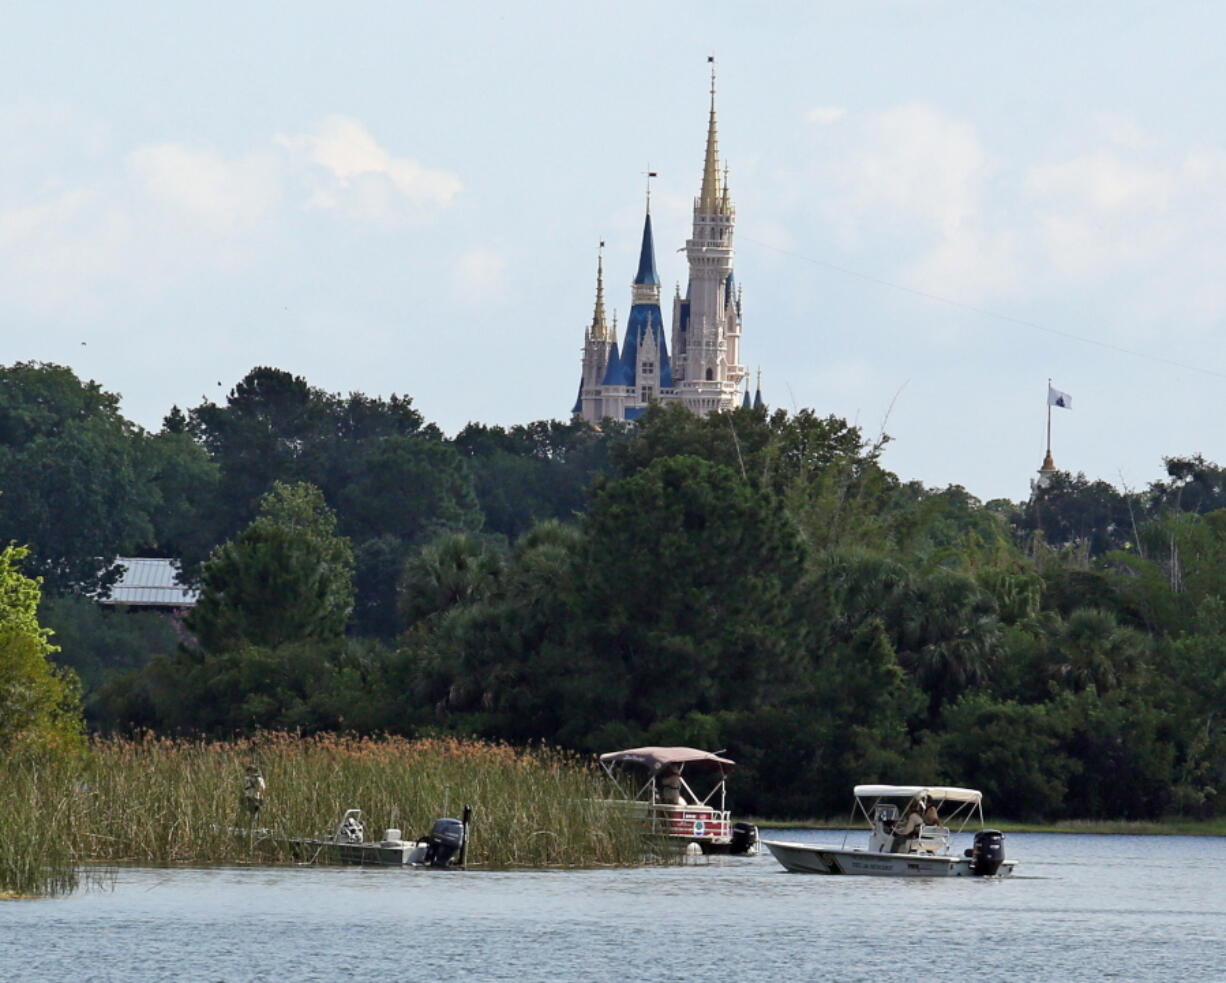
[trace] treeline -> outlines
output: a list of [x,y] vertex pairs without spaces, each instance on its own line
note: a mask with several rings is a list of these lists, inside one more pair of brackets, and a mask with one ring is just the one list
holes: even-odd
[[[44,577],[43,623],[56,630],[57,660],[80,673],[92,727],[230,736],[264,729],[473,735],[522,743],[543,739],[586,752],[650,742],[724,748],[743,765],[735,787],[740,811],[796,816],[840,812],[855,781],[935,781],[982,787],[995,813],[1018,818],[1215,816],[1226,765],[1226,472],[1200,458],[1167,461],[1166,478],[1136,493],[1062,474],[1024,503],[980,502],[961,488],[927,489],[880,466],[881,445],[838,418],[744,409],[699,420],[677,407],[653,408],[634,429],[543,422],[509,429],[471,425],[449,440],[403,399],[329,394],[277,369],[255,369],[219,403],[171,411],[157,434],[123,420],[117,398],[59,366],[22,364],[0,369],[0,539],[30,546],[24,570]],[[178,556],[203,597],[183,625],[149,613],[105,613],[89,598],[114,579],[107,558],[122,555]]]

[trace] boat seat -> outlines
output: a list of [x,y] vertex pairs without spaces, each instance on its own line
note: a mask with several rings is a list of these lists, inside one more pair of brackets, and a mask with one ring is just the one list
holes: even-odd
[[935,853],[943,851],[947,847],[950,834],[949,828],[942,826],[922,826],[920,832],[920,836],[914,841],[910,852],[925,853]]

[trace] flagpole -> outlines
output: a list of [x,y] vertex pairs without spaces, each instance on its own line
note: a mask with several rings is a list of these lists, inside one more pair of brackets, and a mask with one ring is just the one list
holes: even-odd
[[1047,400],[1047,455],[1050,459],[1051,453],[1051,400],[1050,396],[1051,388],[1051,381],[1049,377],[1048,384],[1049,390]]

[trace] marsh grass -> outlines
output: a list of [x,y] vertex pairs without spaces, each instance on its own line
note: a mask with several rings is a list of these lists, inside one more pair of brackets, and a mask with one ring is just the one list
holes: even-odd
[[[136,740],[101,739],[79,758],[43,764],[12,759],[0,764],[0,822],[10,834],[0,838],[0,891],[44,894],[73,888],[76,864],[166,864],[293,863],[304,858],[285,841],[331,834],[346,809],[361,808],[368,840],[381,838],[384,828],[400,828],[407,840],[426,833],[441,815],[459,816],[465,803],[474,807],[468,864],[487,867],[580,867],[639,863],[645,854],[642,832],[624,811],[607,807],[608,787],[587,763],[562,751],[544,748],[526,749],[454,739],[403,740],[269,734],[251,740],[219,743],[149,737]],[[259,767],[268,785],[263,806],[252,828],[240,807],[243,770],[249,762]]]
[[7,758],[1,767],[0,815],[4,830],[0,833],[0,897],[19,897],[65,893],[76,888],[79,882],[78,868],[67,833],[68,798],[64,793],[71,785],[71,764],[63,759],[20,753]]

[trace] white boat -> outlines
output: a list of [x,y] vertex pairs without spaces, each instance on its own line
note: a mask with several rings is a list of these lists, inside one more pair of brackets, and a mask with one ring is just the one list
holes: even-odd
[[[1005,859],[1003,833],[983,827],[982,796],[978,790],[941,786],[858,785],[854,788],[853,821],[858,813],[869,824],[868,848],[848,847],[845,838],[840,846],[772,840],[761,841],[789,872],[828,874],[923,877],[968,876],[1011,876],[1018,861]],[[953,852],[951,826],[960,834],[977,817],[979,827],[970,846],[960,853]],[[922,815],[929,808],[935,809],[937,822],[923,822]],[[920,818],[908,822],[913,813]]]
[[[641,747],[599,755],[601,766],[624,795],[623,804],[643,820],[651,834],[664,843],[709,854],[717,853],[747,855],[757,852],[757,827],[747,823],[733,823],[726,807],[726,780],[736,763],[717,754],[687,747]],[[706,793],[702,796],[692,788],[690,778]]]

